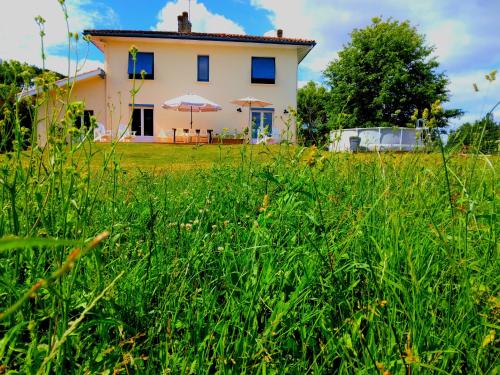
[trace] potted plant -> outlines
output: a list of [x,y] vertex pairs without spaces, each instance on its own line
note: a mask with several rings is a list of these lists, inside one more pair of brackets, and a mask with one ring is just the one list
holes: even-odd
[[242,134],[238,133],[237,129],[232,130],[231,132],[226,128],[224,129],[223,130],[223,134],[222,143],[225,144],[242,144],[243,142],[243,138]]

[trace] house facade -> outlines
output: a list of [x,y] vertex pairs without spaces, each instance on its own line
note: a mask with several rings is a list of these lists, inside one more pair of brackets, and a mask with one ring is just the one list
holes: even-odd
[[[284,119],[290,107],[296,108],[297,78],[298,66],[316,43],[310,40],[284,38],[281,31],[274,37],[263,37],[243,35],[193,33],[186,13],[178,17],[179,27],[177,32],[117,30],[85,30],[84,33],[104,55],[104,69],[100,69],[75,77],[71,99],[85,102],[85,116],[94,115],[99,123],[114,136],[121,125],[130,123],[135,135],[133,142],[158,142],[161,136],[175,129],[190,128],[190,117],[189,113],[167,110],[161,107],[164,101],[187,94],[200,95],[220,105],[223,109],[215,113],[193,113],[193,129],[212,129],[215,133],[225,131],[241,132],[249,123],[249,110],[255,127],[266,127],[277,135],[285,126]],[[273,104],[265,108],[241,108],[229,102],[242,97],[255,97]],[[47,137],[42,120],[38,132],[40,142],[44,143]],[[133,99],[130,94],[135,75],[135,85],[140,89]],[[135,61],[130,51],[133,45],[137,50]]]

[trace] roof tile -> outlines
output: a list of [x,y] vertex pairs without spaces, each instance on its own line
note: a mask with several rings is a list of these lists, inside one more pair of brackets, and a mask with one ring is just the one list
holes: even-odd
[[170,31],[156,31],[134,30],[114,30],[105,29],[101,30],[85,30],[84,34],[92,36],[130,37],[149,38],[179,39],[196,40],[224,41],[245,42],[250,42],[276,44],[305,45],[312,46],[317,45],[315,41],[311,40],[295,38],[260,36],[220,33],[202,33],[196,32],[186,33],[182,33]]

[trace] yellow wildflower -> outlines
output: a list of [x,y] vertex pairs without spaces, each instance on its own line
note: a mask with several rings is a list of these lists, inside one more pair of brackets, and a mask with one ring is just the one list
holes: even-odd
[[266,211],[268,207],[268,196],[266,193],[263,198],[262,208],[261,206],[259,209],[259,211],[262,212]]
[[495,330],[490,330],[489,333],[484,339],[482,343],[481,348],[483,348],[489,345],[495,338]]

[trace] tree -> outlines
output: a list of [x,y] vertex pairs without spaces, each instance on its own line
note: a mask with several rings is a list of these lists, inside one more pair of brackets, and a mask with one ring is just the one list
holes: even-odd
[[351,40],[339,54],[338,58],[330,63],[324,73],[326,81],[331,86],[331,102],[329,106],[329,118],[333,128],[388,126],[398,126],[407,127],[416,126],[412,118],[426,111],[430,111],[432,105],[441,108],[440,113],[434,115],[434,125],[440,127],[446,126],[449,119],[463,114],[460,110],[442,110],[440,104],[449,100],[447,88],[448,80],[444,73],[436,72],[439,64],[435,58],[431,57],[434,47],[425,45],[425,37],[407,22],[400,22],[389,19],[384,21],[379,18],[374,18],[371,25],[363,29],[355,29],[351,35]]
[[25,102],[21,103],[16,107],[16,96],[21,90],[24,84],[29,84],[30,80],[37,74],[34,69],[26,64],[22,64],[16,61],[2,61],[0,64],[0,152],[11,150],[14,137],[14,130],[17,123],[21,126],[31,126],[31,122],[29,116],[29,111]]
[[297,97],[297,114],[300,126],[298,130],[299,136],[303,143],[307,145],[321,143],[329,133],[327,114],[327,107],[330,94],[326,88],[312,81],[310,81],[303,87],[298,90]]
[[[0,62],[0,152],[11,151],[15,134],[14,130],[17,126],[24,131],[23,142],[29,141],[29,132],[32,126],[32,119],[31,112],[33,108],[31,101],[28,99],[17,101],[17,96],[21,91],[23,87],[32,85],[33,80],[42,74],[43,69],[13,60]],[[63,78],[61,74],[50,72],[55,74],[55,78]]]
[[447,147],[452,148],[473,148],[478,150],[483,153],[492,153],[498,151],[498,142],[500,139],[500,123],[495,122],[493,116],[490,114],[480,120],[478,120],[473,123],[466,123],[461,126],[455,131],[451,133],[448,140]]

